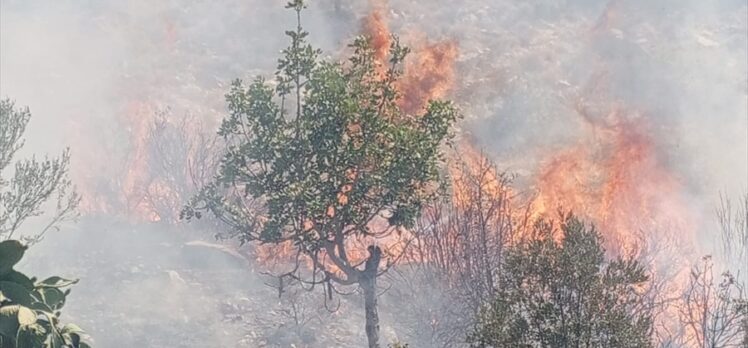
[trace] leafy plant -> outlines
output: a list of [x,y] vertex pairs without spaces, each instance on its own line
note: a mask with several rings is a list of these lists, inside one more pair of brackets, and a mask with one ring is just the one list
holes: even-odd
[[[14,103],[8,99],[2,99],[0,103],[0,240],[16,238],[30,244],[39,241],[48,230],[57,228],[59,224],[77,216],[76,210],[81,198],[76,192],[68,175],[70,154],[67,148],[59,158],[48,158],[38,159],[34,157],[30,159],[14,160],[14,156],[24,145],[23,135],[31,116],[28,108],[16,109]],[[44,214],[43,204],[54,202],[56,208],[45,227],[33,235],[20,235],[19,228],[27,220]],[[3,171],[13,163],[14,171],[8,181],[3,176]]]
[[563,216],[560,230],[548,222],[539,222],[533,230],[537,238],[523,242],[508,249],[501,277],[501,285],[496,295],[480,314],[477,325],[469,340],[473,347],[601,347],[638,348],[651,347],[652,320],[651,315],[643,306],[641,289],[650,280],[644,268],[638,261],[627,259],[606,260],[601,243],[601,237],[595,229],[587,227],[572,215]]
[[69,287],[78,281],[53,276],[38,282],[35,277],[31,278],[13,268],[22,258],[27,247],[17,240],[7,240],[0,242],[0,348],[62,348],[66,347],[77,348],[86,348],[90,346],[81,340],[83,330],[74,324],[61,325],[59,321],[60,312],[70,291]]
[[[286,32],[292,41],[279,60],[275,86],[260,77],[248,85],[236,80],[226,97],[230,114],[224,119],[219,132],[229,146],[215,181],[207,186],[183,211],[183,218],[199,218],[206,209],[231,226],[235,236],[242,242],[292,243],[299,257],[311,263],[313,269],[309,272],[298,266],[281,277],[311,286],[319,283],[331,297],[337,286],[358,285],[364,292],[367,336],[370,348],[379,347],[379,326],[376,299],[376,279],[382,272],[399,258],[375,243],[406,227],[412,227],[423,206],[434,200],[441,191],[440,170],[443,158],[442,149],[459,114],[451,102],[431,100],[426,107],[412,115],[400,108],[401,95],[397,85],[408,50],[393,39],[388,63],[379,62],[368,37],[358,37],[350,46],[351,57],[344,63],[326,62],[319,58],[321,52],[306,42],[308,34],[299,24],[304,1],[296,0],[286,5],[297,13],[297,28]],[[352,242],[360,242],[357,250],[351,247]]]

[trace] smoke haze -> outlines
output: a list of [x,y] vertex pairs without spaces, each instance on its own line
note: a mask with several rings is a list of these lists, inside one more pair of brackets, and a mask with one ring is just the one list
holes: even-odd
[[[609,139],[600,129],[614,128],[613,112],[620,111],[622,121],[645,125],[643,133],[653,146],[652,164],[678,183],[677,194],[664,201],[682,203],[694,224],[691,236],[680,235],[696,255],[720,254],[714,211],[721,192],[735,198],[748,188],[748,5],[744,0],[622,1],[569,0],[521,2],[505,0],[421,1],[389,0],[386,11],[391,32],[400,34],[407,45],[424,38],[455,41],[457,48],[455,81],[446,96],[455,100],[466,116],[460,125],[460,136],[482,149],[502,168],[518,174],[524,190],[536,189],[538,175],[559,150],[580,147],[593,149]],[[231,79],[272,75],[278,53],[287,44],[283,31],[295,24],[283,1],[250,0],[188,1],[107,0],[103,1],[0,1],[0,94],[30,108],[32,116],[21,157],[72,148],[72,176],[83,194],[84,206],[92,209],[98,196],[106,196],[127,183],[111,183],[131,167],[140,125],[151,123],[158,112],[169,109],[169,116],[197,119],[211,133],[224,114],[223,96]],[[337,341],[301,330],[292,338],[281,336],[289,321],[273,289],[265,285],[260,270],[221,254],[192,250],[184,244],[195,239],[209,240],[217,231],[130,220],[117,212],[84,213],[81,222],[50,233],[43,242],[31,249],[23,268],[33,274],[55,274],[82,279],[72,294],[64,315],[89,330],[98,347],[286,346],[299,341],[310,347],[360,345],[364,341],[358,298],[343,299],[342,309],[355,314],[354,320],[330,319]],[[302,21],[313,42],[329,59],[337,59],[348,41],[357,34],[372,5],[366,1],[312,0]],[[415,347],[434,345],[429,335],[413,333],[414,323],[392,313],[407,296],[393,294],[383,299],[383,332],[386,339],[404,338]],[[321,307],[319,295],[306,295],[310,318],[334,318]],[[588,160],[596,164],[608,153],[603,151]],[[740,269],[736,261],[726,261],[729,269]],[[397,323],[413,326],[399,331]],[[429,294],[436,304],[440,294]]]

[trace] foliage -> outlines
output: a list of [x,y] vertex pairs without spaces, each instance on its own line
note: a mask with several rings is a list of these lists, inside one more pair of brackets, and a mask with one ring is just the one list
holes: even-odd
[[[368,222],[387,211],[390,225],[410,227],[424,202],[433,196],[441,154],[439,149],[457,115],[451,103],[432,101],[423,115],[402,115],[397,104],[398,96],[394,84],[400,74],[399,67],[407,51],[396,43],[392,48],[391,67],[384,77],[379,76],[371,47],[366,38],[359,36],[351,46],[354,52],[348,65],[318,61],[319,51],[305,43],[306,32],[288,32],[293,45],[285,50],[277,71],[277,84],[274,88],[260,76],[247,87],[237,79],[227,97],[230,113],[218,131],[230,145],[215,183],[208,186],[183,212],[186,218],[193,218],[203,209],[211,210],[238,230],[242,241],[279,242],[292,239],[307,252],[318,250],[339,231],[345,237],[351,234],[372,235]],[[265,210],[262,218],[241,206],[245,197],[263,200]],[[294,89],[299,95],[295,113],[291,114],[284,107]]]
[[[57,228],[60,223],[76,216],[76,209],[80,200],[73,187],[68,175],[70,155],[66,149],[59,158],[30,159],[14,161],[14,156],[24,145],[23,135],[31,116],[28,108],[16,110],[13,101],[0,100],[0,347],[5,348],[45,347],[50,348],[75,347],[89,347],[81,339],[82,330],[74,324],[59,325],[60,312],[70,291],[68,287],[78,281],[65,279],[55,276],[39,281],[13,269],[23,256],[28,244],[40,241],[48,230]],[[56,203],[56,209],[46,225],[39,233],[32,235],[15,235],[27,219],[43,215],[44,205],[49,202]],[[15,170],[8,181],[2,175],[3,171],[15,162]],[[25,244],[18,240],[12,237],[20,237]]]
[[[319,57],[322,52],[306,42],[308,33],[302,29],[300,19],[303,1],[297,0],[286,5],[297,13],[297,30],[285,32],[292,42],[279,59],[275,86],[259,76],[249,86],[237,79],[226,97],[229,111],[218,132],[228,143],[228,152],[223,158],[215,182],[208,185],[182,212],[186,219],[199,218],[204,210],[210,211],[233,228],[234,235],[243,242],[254,241],[273,243],[293,242],[300,256],[308,257],[314,265],[311,278],[302,280],[309,284],[326,283],[325,289],[330,290],[334,283],[346,285],[365,284],[364,290],[373,289],[382,253],[379,247],[370,244],[365,270],[360,270],[350,254],[347,243],[356,238],[383,237],[400,227],[412,226],[422,207],[439,193],[443,143],[450,137],[450,129],[459,114],[450,102],[432,101],[417,115],[404,114],[398,104],[401,97],[396,87],[408,49],[401,46],[395,37],[390,48],[389,67],[378,63],[368,37],[357,37],[350,46],[351,56],[345,63],[323,61]],[[283,276],[300,280],[298,267]],[[372,222],[379,221],[380,229],[374,229]]]
[[71,324],[61,325],[59,321],[60,311],[63,306],[70,291],[68,287],[78,281],[65,279],[55,276],[39,281],[13,269],[14,265],[20,261],[27,247],[17,240],[7,240],[0,243],[0,348],[30,348],[43,347],[48,348],[79,347],[84,348],[90,346],[81,340],[82,331],[77,325]]
[[42,205],[50,201],[56,203],[56,210],[45,227],[38,234],[17,236],[27,243],[38,242],[48,230],[57,228],[60,223],[75,216],[75,211],[80,199],[76,193],[68,176],[70,154],[66,149],[59,158],[29,159],[15,161],[15,170],[8,181],[2,174],[13,162],[13,157],[24,145],[23,135],[31,116],[28,108],[17,110],[11,100],[0,100],[0,241],[13,238],[24,221],[39,216],[43,213]]
[[472,346],[480,347],[651,347],[651,315],[637,307],[641,300],[640,288],[649,279],[643,268],[637,261],[618,259],[606,263],[601,238],[594,228],[589,228],[571,215],[565,215],[559,232],[550,222],[539,222],[533,230],[537,237],[508,249],[497,295],[482,312],[475,329],[469,338]]

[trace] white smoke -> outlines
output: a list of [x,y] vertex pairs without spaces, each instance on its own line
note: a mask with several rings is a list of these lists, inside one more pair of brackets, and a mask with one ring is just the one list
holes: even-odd
[[[509,0],[423,1],[390,0],[390,17],[392,32],[424,32],[431,38],[454,38],[460,43],[459,77],[453,96],[469,116],[461,126],[504,168],[529,176],[540,154],[575,141],[580,136],[581,122],[568,101],[600,74],[606,75],[606,96],[638,110],[654,124],[659,160],[685,181],[691,203],[705,227],[698,239],[706,245],[698,252],[715,253],[709,244],[719,245],[712,213],[721,191],[736,196],[748,186],[748,6],[743,0],[695,1],[603,1],[583,0],[518,2]],[[0,97],[14,98],[18,105],[28,105],[33,113],[25,153],[57,153],[64,145],[72,148],[74,177],[90,179],[115,175],[122,170],[130,139],[124,116],[131,102],[146,102],[157,107],[172,107],[175,114],[191,113],[212,122],[221,117],[224,108],[222,96],[231,79],[272,74],[278,52],[287,44],[282,32],[293,25],[294,17],[282,8],[285,1],[241,0],[201,1],[146,1],[1,0],[0,5]],[[105,311],[110,323],[90,323],[101,338],[119,327],[116,321],[126,317],[142,320],[142,326],[157,319],[176,325],[176,317],[130,305],[134,301],[164,302],[158,296],[173,296],[159,278],[107,289],[97,273],[72,260],[78,257],[77,247],[112,251],[106,239],[89,240],[91,233],[62,233],[52,236],[30,254],[49,264],[28,262],[36,271],[84,277],[67,310],[74,317],[85,317],[95,311]],[[303,20],[313,42],[334,58],[359,28],[359,21],[369,8],[365,1],[313,0]],[[77,292],[88,295],[110,291],[123,298],[90,307],[75,298]],[[186,299],[186,303],[166,301],[159,309],[168,310],[185,306],[190,314],[216,315],[215,311],[202,312]],[[128,251],[105,259],[109,271],[118,263],[139,265]],[[183,242],[184,237],[158,239],[122,247],[134,253],[146,245]],[[147,330],[140,328],[129,342],[102,340],[112,346],[137,346]],[[257,281],[246,285],[250,292],[265,288]],[[149,294],[137,295],[133,289],[141,285]],[[198,342],[218,339],[212,332]],[[183,294],[209,296],[197,290]],[[236,293],[236,289],[228,285],[224,293]],[[148,313],[152,318],[134,318]]]

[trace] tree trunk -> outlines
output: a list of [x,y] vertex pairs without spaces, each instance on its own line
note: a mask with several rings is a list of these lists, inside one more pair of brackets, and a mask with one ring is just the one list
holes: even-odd
[[368,341],[368,348],[380,348],[379,341],[379,320],[377,306],[376,281],[376,277],[366,277],[361,280],[360,284],[363,290],[365,306],[365,317],[366,321],[365,328]]
[[377,306],[376,279],[381,256],[381,248],[372,245],[368,247],[369,257],[366,262],[364,270],[361,273],[359,283],[364,293],[365,315],[366,322],[365,329],[367,336],[369,348],[380,348],[379,341],[379,320]]

